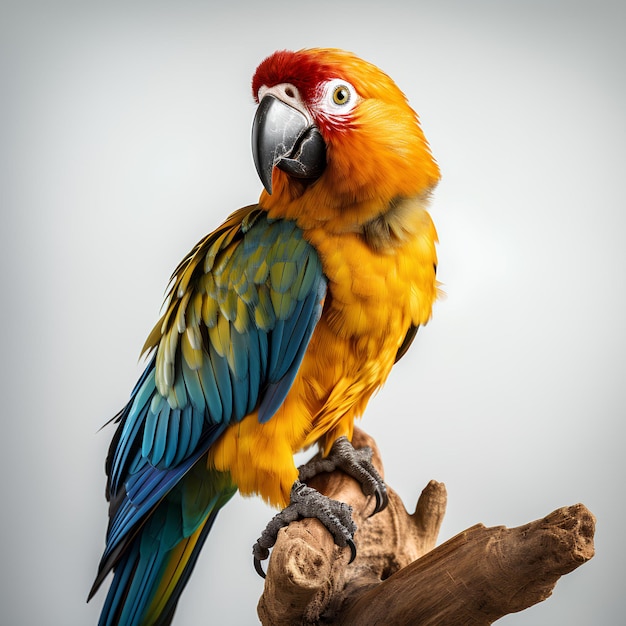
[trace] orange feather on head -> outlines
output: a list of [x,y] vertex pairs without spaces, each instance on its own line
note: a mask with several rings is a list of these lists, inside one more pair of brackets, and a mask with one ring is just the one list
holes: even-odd
[[[259,65],[252,82],[254,97],[258,98],[259,90],[283,83],[292,84],[299,92],[326,144],[328,165],[321,177],[312,184],[290,177],[276,168],[274,174],[275,190],[271,197],[267,192],[262,195],[260,204],[275,214],[296,219],[303,228],[310,219],[314,223],[324,220],[329,228],[343,229],[351,223],[363,223],[379,215],[396,198],[418,197],[426,200],[439,179],[440,173],[419,123],[418,116],[409,105],[406,98],[390,77],[375,66],[348,52],[336,49],[308,49],[295,52],[281,51],[273,54]],[[329,110],[325,86],[338,81],[345,81],[355,89],[356,100],[347,112],[335,115]],[[298,199],[297,208],[290,207],[291,201]]]

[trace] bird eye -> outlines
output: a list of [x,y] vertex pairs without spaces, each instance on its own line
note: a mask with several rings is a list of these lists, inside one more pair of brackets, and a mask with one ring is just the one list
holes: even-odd
[[360,101],[358,92],[350,83],[343,79],[339,78],[329,80],[323,87],[323,90],[319,104],[321,105],[321,110],[331,116],[344,116],[350,113]]
[[335,87],[333,91],[332,96],[333,102],[337,105],[343,105],[347,104],[350,100],[351,94],[349,88],[345,85],[342,84]]

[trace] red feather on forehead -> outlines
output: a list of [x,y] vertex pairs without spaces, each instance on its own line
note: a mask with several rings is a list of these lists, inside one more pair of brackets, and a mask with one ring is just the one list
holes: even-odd
[[289,83],[295,86],[300,92],[305,101],[311,100],[320,84],[330,79],[339,77],[337,68],[330,64],[324,62],[308,51],[300,51],[296,52],[284,50],[276,52],[264,60],[258,67],[252,80],[252,89],[254,98],[258,102],[258,92],[261,86],[271,87],[283,83]]

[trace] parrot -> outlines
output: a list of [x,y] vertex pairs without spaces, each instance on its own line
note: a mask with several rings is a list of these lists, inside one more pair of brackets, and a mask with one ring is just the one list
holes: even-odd
[[142,352],[147,363],[124,408],[112,420],[116,425],[105,463],[109,514],[106,543],[89,600],[112,571],[113,575],[98,626],[164,626],[172,623],[176,607],[218,513],[238,490],[243,496],[257,495],[279,510],[253,548],[255,568],[268,556],[279,528],[300,517],[319,517],[340,547],[348,547],[355,558],[354,527],[348,505],[330,499],[304,484],[307,478],[321,470],[316,465],[295,467],[295,453],[317,446],[323,459],[358,479],[365,493],[376,496],[376,511],[387,505],[386,490],[366,451],[351,447],[354,424],[412,342],[418,329],[429,321],[440,289],[437,280],[437,232],[427,209],[441,174],[416,114],[390,76],[353,53],[334,48],[309,48],[296,51],[280,50],[263,59],[254,74],[251,87],[256,109],[252,125],[252,157],[263,188],[257,203],[237,210],[193,248],[172,274],[162,315],[147,338]]

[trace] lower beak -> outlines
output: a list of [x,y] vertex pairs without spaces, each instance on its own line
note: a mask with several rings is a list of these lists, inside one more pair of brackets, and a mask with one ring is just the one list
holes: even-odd
[[252,152],[258,174],[267,192],[272,194],[272,176],[274,165],[293,177],[301,179],[316,180],[323,172],[326,165],[326,145],[317,127],[311,123],[303,113],[283,102],[272,94],[266,94],[258,105],[252,128]]

